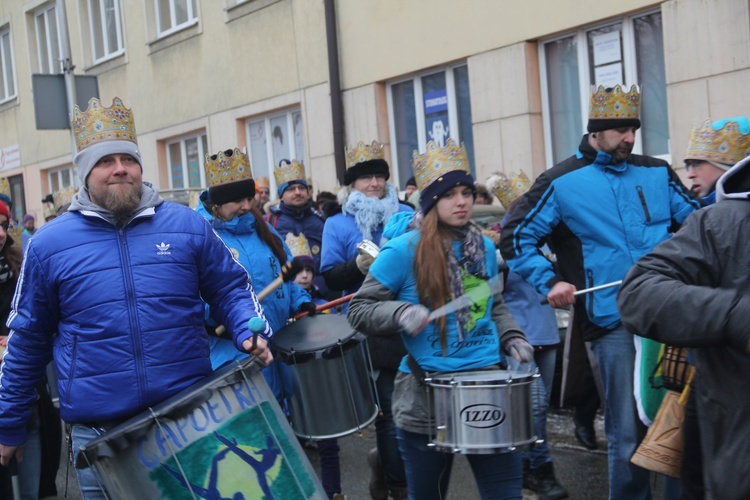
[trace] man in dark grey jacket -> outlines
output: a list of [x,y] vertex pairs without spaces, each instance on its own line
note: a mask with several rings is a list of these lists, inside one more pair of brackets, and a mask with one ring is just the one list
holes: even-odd
[[692,214],[676,234],[638,261],[627,275],[617,298],[622,320],[628,329],[640,335],[672,345],[693,347],[697,375],[694,384],[704,462],[704,480],[707,498],[735,499],[750,498],[750,463],[747,458],[750,447],[750,399],[747,394],[747,383],[750,379],[750,255],[746,248],[750,229],[750,157],[746,157],[722,176],[717,184],[717,204]]

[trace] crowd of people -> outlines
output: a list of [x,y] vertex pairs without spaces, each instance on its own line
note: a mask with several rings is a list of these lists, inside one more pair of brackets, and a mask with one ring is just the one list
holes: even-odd
[[[640,120],[640,91],[617,86],[592,92],[587,130],[574,154],[531,181],[523,172],[475,182],[464,146],[448,139],[443,146],[431,142],[413,156],[413,174],[402,194],[391,182],[383,143],[361,141],[345,149],[346,171],[338,193],[319,192],[316,200],[303,162],[285,158],[272,167],[277,190],[272,197],[269,178],[254,178],[248,155],[236,146],[204,157],[207,185],[194,209],[164,200],[143,175],[132,112],[116,97],[110,108],[93,99],[86,110],[75,109],[76,164],[81,188],[50,195],[54,208],[39,229],[32,214],[14,223],[10,197],[0,198],[0,345],[4,350],[0,384],[0,465],[17,462],[22,499],[53,495],[57,463],[44,459],[50,442],[62,443],[60,419],[65,423],[73,458],[88,441],[198,382],[226,364],[256,356],[264,366],[262,375],[286,415],[295,390],[289,365],[273,360],[273,336],[299,314],[314,315],[334,298],[345,296],[350,300],[327,312],[346,315],[352,327],[366,335],[374,391],[380,406],[375,422],[376,447],[361,459],[371,467],[370,495],[375,500],[445,498],[455,455],[435,447],[436,417],[428,381],[437,374],[473,374],[480,377],[520,367],[539,374],[530,384],[530,410],[537,443],[520,450],[500,449],[466,455],[482,498],[520,498],[525,487],[544,499],[564,499],[569,493],[557,478],[547,437],[547,420],[560,339],[554,308],[571,309],[572,331],[588,345],[593,363],[583,367],[577,406],[575,436],[589,450],[597,447],[592,420],[599,404],[595,381],[602,387],[610,499],[652,499],[652,472],[631,461],[662,403],[663,391],[643,381],[659,370],[664,345],[686,348],[693,372],[684,395],[682,478],[664,477],[662,498],[746,498],[750,485],[742,460],[749,408],[740,383],[750,375],[750,335],[746,329],[748,276],[740,248],[748,219],[750,124],[745,116],[704,123],[692,130],[684,160],[689,190],[665,160],[632,153]],[[321,460],[321,484],[328,498],[343,498],[338,440],[327,437],[314,441]],[[76,470],[83,498],[107,498],[106,481],[94,466]],[[495,196],[505,210],[504,219],[488,232],[473,222],[473,205],[494,203]],[[0,468],[0,495],[11,495],[6,467]],[[444,314],[435,314],[467,294],[472,298]],[[259,317],[263,326],[256,339],[248,324]]]

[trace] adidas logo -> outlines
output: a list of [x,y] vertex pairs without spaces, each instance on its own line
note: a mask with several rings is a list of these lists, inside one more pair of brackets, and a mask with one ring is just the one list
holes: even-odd
[[170,244],[166,244],[163,242],[159,244],[156,244],[157,250],[157,255],[169,255],[171,254],[170,250],[169,252]]

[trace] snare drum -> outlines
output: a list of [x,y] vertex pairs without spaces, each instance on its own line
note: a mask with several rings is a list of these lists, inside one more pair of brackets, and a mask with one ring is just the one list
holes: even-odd
[[288,365],[291,369],[292,393],[289,399],[291,427],[298,436],[310,439],[324,439],[341,437],[359,431],[374,421],[379,410],[371,376],[372,370],[368,347],[363,335],[353,330],[344,316],[332,314],[320,314],[315,316],[306,316],[275,333],[272,347],[275,360]]
[[82,447],[75,466],[81,469],[92,465],[97,468],[112,498],[140,500],[147,498],[236,498],[239,493],[246,498],[328,498],[253,357],[224,367],[202,381],[146,412],[114,428]]
[[430,444],[441,451],[465,454],[484,454],[510,452],[536,441],[533,430],[533,420],[531,390],[533,380],[538,374],[508,370],[484,370],[433,375],[426,380],[431,392],[433,417],[436,431]]

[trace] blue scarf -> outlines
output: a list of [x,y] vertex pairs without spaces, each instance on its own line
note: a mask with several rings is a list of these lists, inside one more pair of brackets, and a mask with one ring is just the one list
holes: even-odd
[[342,205],[342,212],[346,215],[352,215],[355,219],[356,226],[362,234],[364,240],[372,240],[372,235],[378,226],[386,224],[393,214],[399,212],[399,203],[398,194],[394,186],[390,184],[386,184],[386,192],[383,198],[368,197],[363,193],[357,190],[352,189],[349,195]]

